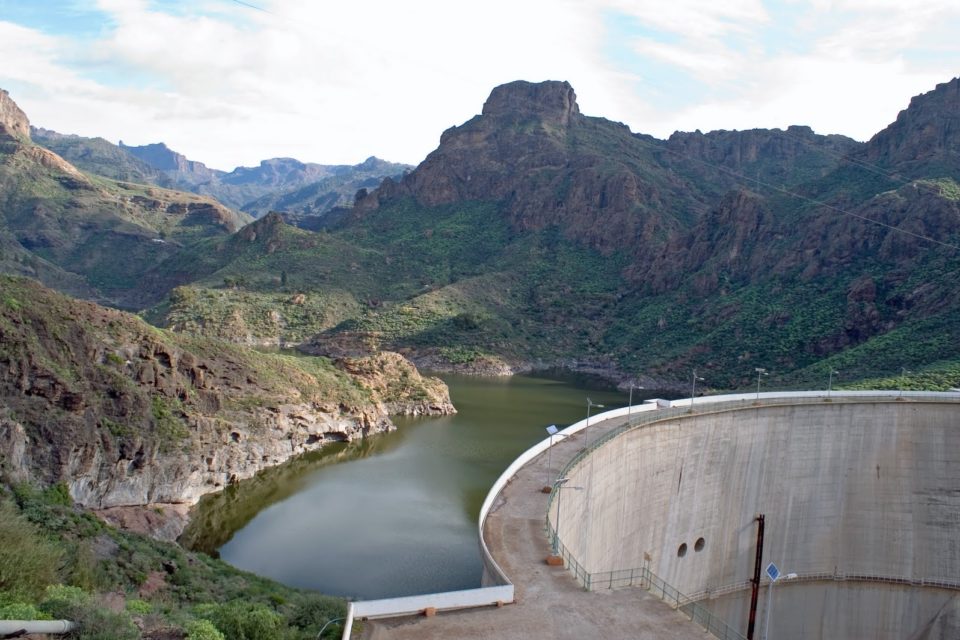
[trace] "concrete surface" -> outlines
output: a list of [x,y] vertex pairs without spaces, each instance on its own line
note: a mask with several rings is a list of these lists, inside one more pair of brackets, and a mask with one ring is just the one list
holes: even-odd
[[[362,624],[362,632],[355,631],[353,636],[377,640],[385,639],[412,640],[494,638],[523,638],[527,640],[583,640],[592,638],[648,640],[704,640],[703,628],[639,588],[590,592],[584,591],[565,568],[546,566],[545,559],[550,552],[544,530],[548,495],[541,492],[547,476],[545,453],[522,469],[502,493],[486,522],[485,538],[496,560],[515,584],[517,603],[503,607],[444,613],[429,618],[416,617],[371,621]],[[586,438],[592,439],[622,423],[622,419],[606,421],[555,445],[552,457],[552,467],[559,471],[579,449]]]
[[[839,637],[910,638],[960,592],[919,586],[921,581],[938,581],[960,587],[960,402],[923,399],[877,401],[837,399],[785,406],[750,406],[678,418],[628,431],[597,449],[568,473],[570,485],[584,486],[584,491],[564,491],[559,527],[561,540],[589,573],[644,566],[644,554],[650,554],[652,571],[687,595],[713,593],[751,578],[756,540],[755,513],[766,514],[764,565],[774,560],[782,571],[828,577],[867,576],[888,581],[885,587],[863,580],[835,583],[832,579],[782,586],[783,612],[778,615],[779,638],[828,638]],[[735,630],[745,628],[746,600],[742,595],[724,599],[725,618]],[[947,633],[960,638],[960,627],[947,627]]]

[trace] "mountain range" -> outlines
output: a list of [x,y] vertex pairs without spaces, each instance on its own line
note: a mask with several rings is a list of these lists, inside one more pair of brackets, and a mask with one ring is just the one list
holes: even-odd
[[[297,344],[311,353],[335,355],[393,348],[432,368],[503,372],[556,367],[592,371],[649,385],[683,384],[695,369],[712,387],[746,385],[760,366],[772,372],[780,385],[812,384],[834,369],[855,380],[923,367],[954,369],[960,345],[956,288],[960,239],[960,80],[955,79],[913,99],[897,120],[864,144],[838,135],[820,136],[807,127],[680,133],[662,141],[609,120],[581,115],[573,88],[567,82],[514,82],[495,88],[477,116],[444,132],[437,148],[419,166],[358,189],[352,206],[302,208],[278,185],[291,176],[316,176],[310,165],[280,159],[218,177],[219,184],[264,187],[265,209],[279,210],[241,228],[206,234],[136,272],[136,296],[111,287],[113,303],[147,307],[145,317],[164,327],[257,344]],[[117,176],[112,180],[88,177],[115,188],[119,178],[155,172],[184,181],[211,182],[208,169],[158,146],[104,148],[84,168]],[[90,298],[88,275],[31,240],[29,228],[4,223],[11,245],[84,279],[70,292]],[[11,143],[30,149],[20,122]],[[109,162],[118,148],[140,163]],[[32,176],[3,162],[8,171],[30,185]]]
[[62,134],[42,128],[31,128],[32,138],[36,143],[56,153],[82,170],[118,180],[154,185],[212,197],[228,207],[259,217],[275,209],[298,215],[320,215],[339,205],[349,204],[359,189],[374,187],[386,176],[399,176],[413,167],[370,157],[358,165],[325,165],[302,162],[292,158],[276,158],[262,161],[258,167],[238,167],[229,172],[208,168],[204,163],[190,160],[161,143],[139,146],[115,145],[101,138],[90,138]]

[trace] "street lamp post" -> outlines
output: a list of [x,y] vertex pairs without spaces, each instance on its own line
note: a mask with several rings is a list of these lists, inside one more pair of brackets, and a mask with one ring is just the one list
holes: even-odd
[[898,397],[902,399],[904,381],[907,373],[911,373],[904,367],[901,367],[901,375],[899,381],[899,393]]
[[799,574],[793,573],[789,573],[785,575],[780,574],[778,569],[774,563],[770,563],[766,568],[766,572],[771,581],[768,584],[767,606],[764,627],[763,640],[768,640],[768,634],[770,626],[770,618],[772,606],[772,588],[774,583],[782,579],[789,580],[797,578]]
[[834,375],[839,375],[839,372],[831,368],[829,375],[828,384],[828,399],[831,395],[832,387],[832,379]]
[[756,367],[755,371],[757,374],[757,385],[756,398],[756,402],[759,402],[760,384],[761,380],[761,376],[768,375],[767,370],[761,367]]
[[643,386],[635,386],[631,381],[630,386],[630,391],[628,405],[628,418],[632,411],[632,395],[635,388],[639,390],[645,389]]
[[546,473],[547,475],[547,480],[543,492],[548,494],[551,490],[551,484],[550,479],[552,472],[552,455],[553,437],[558,431],[557,425],[551,425],[545,428],[549,435],[550,439],[548,450],[548,461]]
[[698,376],[694,369],[692,372],[692,386],[691,395],[690,412],[693,412],[695,394],[696,386],[697,381],[704,381],[704,378]]
[[588,396],[587,401],[587,414],[585,430],[583,451],[587,450],[588,444],[589,434],[588,430],[589,426],[590,414],[591,407],[604,408],[606,405],[594,403]]

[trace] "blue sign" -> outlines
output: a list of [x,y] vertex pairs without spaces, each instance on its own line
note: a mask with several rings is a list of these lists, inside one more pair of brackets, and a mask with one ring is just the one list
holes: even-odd
[[780,572],[778,568],[775,564],[771,562],[766,568],[766,573],[770,579],[770,580],[775,582],[780,576]]
[[546,427],[546,432],[547,430],[548,434],[552,436],[558,432],[558,428],[554,425],[549,425],[551,426]]

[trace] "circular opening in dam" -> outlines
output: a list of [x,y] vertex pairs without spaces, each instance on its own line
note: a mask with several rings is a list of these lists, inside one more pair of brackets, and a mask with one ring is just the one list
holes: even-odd
[[[773,584],[764,572],[758,586],[757,631],[775,638],[868,638],[925,640],[960,637],[960,401],[954,396],[901,398],[878,395],[874,397],[770,399],[756,405],[753,398],[699,406],[694,413],[675,412],[617,432],[562,472],[585,491],[565,493],[559,535],[578,580],[590,590],[628,586],[623,576],[644,576],[676,588],[678,609],[696,604],[746,637],[755,569],[776,565]],[[762,551],[758,556],[760,516],[763,520]],[[556,526],[556,505],[551,504],[551,526]]]

